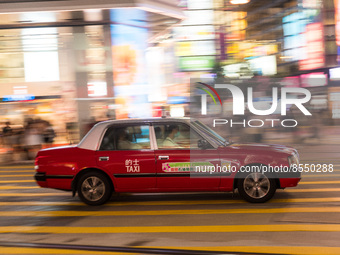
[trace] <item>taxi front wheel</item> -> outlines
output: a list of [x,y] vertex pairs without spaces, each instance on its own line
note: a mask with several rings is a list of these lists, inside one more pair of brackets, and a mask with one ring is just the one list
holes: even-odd
[[112,194],[112,189],[109,181],[107,177],[101,173],[93,171],[89,172],[80,177],[78,184],[78,190],[77,188],[79,198],[85,203],[89,205],[101,205],[107,202],[110,198]]
[[274,178],[271,178],[265,174],[256,172],[247,174],[242,178],[238,180],[237,186],[239,193],[243,199],[249,202],[254,203],[261,203],[265,202],[269,200],[274,196],[276,189],[276,183]]

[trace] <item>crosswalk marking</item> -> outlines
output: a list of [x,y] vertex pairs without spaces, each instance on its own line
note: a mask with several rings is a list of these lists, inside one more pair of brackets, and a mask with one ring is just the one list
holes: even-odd
[[66,193],[67,192],[63,193],[0,193],[0,197],[31,197],[48,196],[70,196],[71,193]]
[[299,185],[310,184],[340,184],[340,181],[303,181],[299,183]]
[[0,233],[39,233],[62,234],[81,234],[85,233],[89,234],[112,233],[210,233],[214,232],[218,233],[237,232],[340,232],[340,224],[271,224],[267,225],[208,225],[196,226],[198,225],[190,226],[130,226],[108,227],[98,227],[54,226],[0,226]]
[[132,210],[126,211],[70,211],[72,210],[64,211],[0,211],[0,217],[90,217],[113,216],[150,216],[173,215],[196,215],[219,214],[263,214],[286,213],[340,213],[340,207],[299,207],[297,208],[270,208],[258,209],[254,208],[248,209],[212,209],[190,210],[162,210],[130,211]]
[[304,246],[230,246],[198,247],[168,247],[160,246],[162,247],[157,246],[157,247],[152,246],[150,247],[145,247],[143,248],[166,249],[184,249],[201,251],[220,252],[224,252],[228,253],[235,252],[251,253],[251,254],[255,253],[274,254],[284,254],[307,255],[318,255],[322,254],[333,255],[340,255],[340,247],[330,247],[310,246],[312,247]]
[[283,191],[286,192],[293,193],[297,192],[295,193],[312,192],[335,192],[340,191],[340,188],[319,188],[307,189],[303,189],[296,188],[292,189],[288,189]]
[[302,179],[309,178],[327,178],[340,177],[340,174],[330,174],[326,173],[324,174],[311,174],[305,175],[307,174],[302,175]]
[[33,168],[32,170],[0,170],[0,173],[23,173],[28,172],[26,173],[30,172],[28,173],[33,173],[35,172]]
[[33,180],[4,180],[6,181],[2,180],[1,179],[0,184],[9,183],[26,183],[33,182],[31,183],[35,182],[34,183],[37,181]]
[[[0,245],[1,254],[57,254],[55,255],[64,254],[80,254],[78,255],[87,254],[109,254],[107,255],[111,254],[113,255],[118,254],[122,254],[121,252],[114,252],[94,251],[79,250],[69,249],[60,249],[40,248],[32,248],[26,247],[28,248],[22,247],[1,247]],[[129,255],[133,254],[135,253],[125,253],[123,254]]]
[[[194,200],[172,201],[155,201],[133,202],[110,202],[105,204],[104,206],[159,206],[170,205],[168,206],[177,205],[212,205],[235,204],[244,204],[249,202],[239,199],[227,199],[225,200]],[[83,202],[57,202],[35,201],[23,201],[21,202],[0,202],[0,206],[86,206]],[[273,199],[267,202],[271,204],[274,203],[317,203],[336,202],[340,202],[340,197],[327,197],[325,198],[301,198],[279,199]]]
[[[38,189],[42,188],[38,186],[23,186],[13,185],[10,185],[6,186],[0,186],[0,190],[6,190],[23,189]],[[340,181],[306,181],[304,182],[300,182],[299,185],[312,185],[329,184],[340,184]],[[9,183],[17,183],[14,181],[12,182],[6,182]],[[34,182],[36,181],[31,181]]]
[[20,189],[40,189],[40,187],[38,186],[0,186],[0,190],[5,190]]
[[34,165],[25,165],[21,166],[0,166],[0,169],[30,169],[34,170]]
[[[68,192],[58,193],[42,193],[38,192],[40,193],[0,193],[0,197],[11,197],[15,196],[22,197],[30,197],[49,196],[68,196],[72,193]],[[310,189],[301,189],[295,188],[293,189],[288,189],[280,192],[298,193],[311,192],[329,192],[340,191],[340,188],[330,188]],[[40,188],[38,187],[38,189],[42,189]]]
[[[106,211],[98,210],[90,211],[92,207],[87,206],[76,198],[71,198],[71,192],[64,192],[58,191],[54,193],[52,189],[45,189],[34,185],[35,181],[33,177],[34,173],[33,167],[28,168],[20,168],[23,170],[0,170],[0,185],[0,198],[5,202],[0,202],[0,206],[40,206],[33,208],[33,207],[20,208],[15,212],[16,208],[5,208],[13,211],[0,211],[1,220],[7,217],[53,217],[77,217],[132,216],[149,216],[190,215],[208,215],[239,214],[265,214],[263,215],[286,213],[291,217],[293,213],[317,213],[321,216],[340,212],[340,197],[328,197],[337,193],[327,195],[327,192],[339,192],[340,190],[336,184],[340,184],[340,180],[332,177],[340,177],[339,171],[329,174],[310,174],[302,176],[302,180],[296,188],[287,189],[283,191],[278,190],[279,197],[297,197],[284,199],[273,199],[267,202],[272,205],[262,210],[261,206],[252,206],[245,209],[227,209],[229,207],[215,207],[224,209],[202,209],[178,210],[181,207],[173,208],[177,210],[159,210],[157,208],[121,208],[117,211],[118,207],[131,206],[147,206],[208,205],[249,204],[238,197],[232,200],[230,195],[224,200],[222,196],[217,196],[218,200],[142,201],[119,201],[115,202],[114,198],[104,206]],[[277,232],[330,232],[338,234],[340,230],[340,224],[292,224],[246,225],[221,225],[199,226],[194,221],[193,226],[156,226],[86,227],[62,226],[58,227],[52,226],[0,226],[0,234],[10,233],[15,234],[24,233],[73,234],[137,233],[198,233]],[[261,253],[304,254],[340,254],[340,247],[311,247],[273,246],[221,246],[217,247],[168,247],[166,248],[214,251]],[[112,252],[97,252],[61,249],[51,249],[15,247],[4,247],[0,246],[1,254],[120,254]],[[321,197],[299,198],[297,193],[311,193],[318,192],[326,194],[312,194],[308,196],[326,196],[325,198]],[[63,207],[61,211],[52,211],[60,208],[52,208],[54,206],[82,206],[81,210],[74,208]],[[39,201],[40,197],[55,197],[56,202],[43,201]],[[17,201],[9,202],[11,199],[5,197],[23,197],[21,202]],[[331,185],[326,188],[317,188],[317,185]],[[19,177],[32,177],[29,181]],[[24,201],[28,197],[36,201]],[[26,186],[20,185],[20,183],[31,183]],[[330,179],[314,179],[314,178],[325,177]],[[338,204],[330,204],[323,206],[326,202]],[[201,206],[192,208],[210,208]],[[314,185],[310,190],[308,185]],[[282,206],[278,203],[288,204]],[[239,208],[242,206],[234,206],[234,208]],[[289,195],[283,196],[288,191]],[[14,193],[17,188],[18,193]],[[300,205],[296,203],[306,203]],[[51,206],[47,208],[41,206]],[[6,177],[14,177],[9,179]]]
[[10,177],[32,177],[33,179],[33,174],[14,174],[12,175],[0,175],[1,178]]
[[[189,247],[177,247],[151,246],[146,247],[137,247],[135,248],[158,249],[168,249],[170,250],[175,249],[195,251],[222,252],[229,253],[234,252],[253,253],[276,254],[285,254],[308,255],[319,255],[321,254],[336,255],[340,254],[340,247],[328,247],[314,246],[310,247],[306,246],[223,246]],[[81,250],[59,249],[44,248],[16,247],[1,247],[0,245],[2,254],[114,254],[123,254],[119,252],[89,251]],[[134,253],[125,253],[124,254],[130,255]]]

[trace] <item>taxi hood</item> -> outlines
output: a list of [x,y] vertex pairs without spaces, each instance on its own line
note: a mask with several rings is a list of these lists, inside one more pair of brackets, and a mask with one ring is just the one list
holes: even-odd
[[262,152],[262,153],[267,151],[274,152],[284,153],[291,154],[297,153],[297,151],[295,148],[288,146],[277,144],[251,144],[253,143],[246,144],[248,143],[242,144],[237,143],[233,143],[227,146],[227,148],[230,148],[236,150],[248,151],[257,152]]

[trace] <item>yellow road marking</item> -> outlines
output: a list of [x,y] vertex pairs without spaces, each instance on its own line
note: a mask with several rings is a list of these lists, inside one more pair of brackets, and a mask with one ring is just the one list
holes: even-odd
[[35,175],[31,174],[20,174],[18,175],[0,175],[0,178],[9,177],[32,177]]
[[[81,202],[54,202],[36,201],[24,201],[22,202],[0,202],[0,206],[85,206],[87,205]],[[109,203],[108,203],[104,205],[109,205]]]
[[[48,196],[65,196],[71,194],[68,192],[64,192],[66,193],[0,193],[0,197],[7,197],[5,196],[11,197],[15,196],[22,197],[28,197],[33,196],[31,197]],[[284,191],[279,191],[282,192],[296,193],[311,192],[333,192],[340,191],[340,188],[331,188],[311,189],[301,189],[295,188],[297,189],[288,189]]]
[[323,177],[323,178],[330,177],[328,178],[336,177],[340,177],[340,174],[312,174],[304,175],[303,173],[302,178],[302,179],[307,178],[316,178]]
[[[321,254],[336,255],[340,254],[340,247],[302,246],[225,246],[203,247],[165,247],[161,246],[153,247],[140,247],[135,248],[172,249],[178,249],[198,251],[223,252],[242,252],[249,253],[280,254],[310,255],[319,255]],[[36,248],[14,247],[1,247],[2,254],[123,254],[116,252],[104,252],[94,251],[76,250],[58,249]],[[123,253],[126,254],[133,254],[131,253]]]
[[34,165],[27,165],[23,166],[0,166],[0,169],[29,169],[27,168],[31,169],[34,169]]
[[4,190],[17,189],[40,189],[40,187],[38,186],[0,186],[0,190]]
[[0,173],[22,173],[29,172],[33,173],[36,171],[33,169],[31,170],[6,170],[8,171],[4,170],[0,170]]
[[[310,184],[340,184],[340,179],[339,181],[335,181],[333,180],[331,181],[303,181],[299,182],[299,185]],[[35,182],[35,180],[28,180],[30,181],[24,180],[11,180],[7,181],[0,181],[0,183],[4,183],[19,182]],[[11,176],[12,178],[12,175],[8,175],[4,177],[8,177]],[[31,175],[26,175],[29,176],[33,176]],[[0,174],[0,178],[2,177]],[[14,174],[13,177],[15,176]]]
[[319,255],[323,254],[332,255],[340,255],[340,247],[328,247],[316,246],[318,247],[312,246],[226,246],[204,247],[168,247],[158,246],[156,247],[141,247],[139,248],[170,249],[182,249],[202,251],[221,252],[236,252],[253,253],[276,254],[284,254],[307,255]]
[[340,181],[303,181],[299,183],[299,185],[302,184],[340,184]]
[[32,182],[36,182],[36,181],[32,179],[33,180],[7,180],[5,181],[1,180],[0,183],[23,183]]
[[[156,201],[134,202],[111,202],[104,205],[107,206],[148,206],[179,205],[203,205],[236,204],[243,204],[248,202],[241,200],[184,200],[182,201]],[[56,202],[34,201],[24,201],[22,202],[0,202],[0,206],[86,206],[83,202]],[[336,202],[340,202],[340,197],[327,197],[325,198],[300,198],[278,199],[273,199],[267,202],[269,203],[313,203]]]
[[113,216],[150,216],[173,215],[196,215],[219,214],[262,214],[285,213],[340,213],[340,207],[300,207],[298,208],[270,208],[258,209],[254,208],[250,209],[213,209],[191,210],[167,210],[127,211],[0,211],[0,217],[68,217],[90,217]]
[[0,193],[0,197],[7,197],[5,196],[14,197],[29,197],[46,196],[68,196],[71,194],[69,193]]
[[[1,247],[0,245],[1,249],[1,254],[57,254],[55,255],[62,254],[112,254],[123,254],[120,252],[114,252],[94,251],[64,249],[59,249],[39,248],[35,248],[15,247]],[[133,253],[123,253],[126,254],[135,254]]]
[[308,189],[301,189],[295,188],[297,189],[287,189],[283,192],[295,193],[296,191],[297,193],[304,192],[335,192],[340,191],[340,188],[324,188]]
[[312,202],[316,203],[321,202],[340,202],[340,197],[328,197],[324,198],[298,198],[280,199],[273,199],[267,202],[270,203],[301,203],[306,202],[310,203]]
[[274,224],[272,225],[214,225],[192,226],[146,226],[124,227],[79,227],[71,226],[73,227],[63,226],[0,226],[0,233],[39,233],[62,234],[81,234],[118,233],[204,233],[219,232],[223,233],[228,232],[340,232],[340,224]]

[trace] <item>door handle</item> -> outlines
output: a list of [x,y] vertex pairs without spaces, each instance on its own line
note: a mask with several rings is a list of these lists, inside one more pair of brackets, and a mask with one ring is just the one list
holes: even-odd
[[108,161],[109,159],[109,157],[107,156],[103,156],[105,157],[99,157],[99,161]]
[[164,156],[158,156],[158,160],[169,160],[169,156],[166,156],[162,155]]

